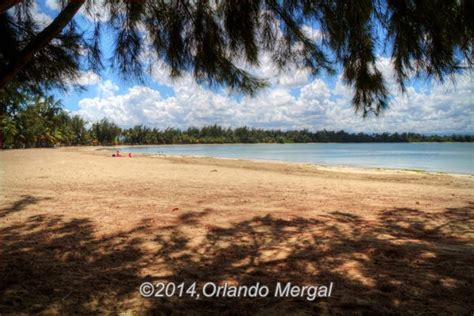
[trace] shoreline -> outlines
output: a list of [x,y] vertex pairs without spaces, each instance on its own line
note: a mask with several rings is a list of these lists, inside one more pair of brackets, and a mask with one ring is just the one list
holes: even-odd
[[[313,166],[320,168],[324,168],[328,170],[333,169],[339,171],[342,169],[349,171],[378,171],[414,173],[422,174],[443,175],[466,177],[474,177],[474,174],[442,171],[434,171],[422,169],[412,168],[379,167],[373,166],[362,166],[338,164],[328,164],[312,162],[304,162],[281,160],[258,159],[244,158],[219,157],[200,155],[196,155],[157,153],[132,152],[124,150],[123,152],[138,155],[144,155],[161,157],[192,158],[205,158],[223,160],[243,161],[282,164]],[[248,144],[178,144],[174,145],[128,145],[106,146],[102,146],[96,150],[100,151],[104,150],[113,151],[119,148],[148,148],[160,146],[179,146],[202,145],[213,145],[217,146],[222,145],[250,145]]]
[[[357,304],[377,307],[377,311],[407,312],[454,311],[463,314],[462,308],[472,302],[472,292],[469,286],[474,280],[472,270],[474,231],[474,201],[472,177],[464,177],[424,173],[332,167],[328,168],[305,164],[138,154],[133,158],[112,158],[110,152],[96,147],[64,147],[53,150],[43,149],[0,151],[0,238],[2,242],[0,280],[6,280],[4,294],[0,299],[0,310],[7,312],[14,310],[35,313],[39,305],[45,314],[83,311],[84,305],[92,311],[143,314],[156,311],[156,300],[142,298],[136,288],[144,282],[195,282],[201,285],[211,281],[221,284],[260,284],[271,287],[280,282],[302,285],[334,282],[336,295],[325,302],[334,313],[343,314]],[[178,297],[162,302],[187,313],[203,306],[222,306],[218,300],[200,301],[193,298]],[[265,314],[280,310],[283,303],[291,310],[302,310],[312,314],[314,305],[302,305],[303,301],[283,298],[261,304]],[[231,302],[252,307],[255,301],[242,298]],[[394,289],[394,284],[410,284],[402,294]],[[393,305],[394,297],[405,305]],[[431,301],[433,292],[439,300]]]

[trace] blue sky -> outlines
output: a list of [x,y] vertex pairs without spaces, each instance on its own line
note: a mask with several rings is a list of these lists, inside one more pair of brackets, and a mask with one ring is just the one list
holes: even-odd
[[[84,91],[71,89],[67,94],[55,92],[56,97],[61,99],[67,110],[80,115],[90,122],[106,117],[124,127],[140,124],[161,128],[172,127],[184,128],[212,124],[236,127],[246,125],[251,127],[293,129],[307,128],[311,130],[344,130],[354,132],[384,132],[459,133],[472,133],[474,113],[473,82],[470,74],[459,74],[454,76],[455,86],[451,80],[443,84],[423,79],[410,80],[406,94],[401,93],[394,79],[390,58],[381,54],[377,65],[384,75],[393,97],[391,107],[380,117],[363,118],[355,113],[351,105],[352,90],[343,84],[340,73],[332,77],[325,74],[315,78],[303,69],[293,68],[282,74],[275,70],[268,56],[262,55],[260,67],[251,71],[268,80],[271,85],[253,97],[243,96],[237,97],[224,89],[210,90],[196,84],[188,73],[179,80],[169,80],[167,67],[158,60],[154,66],[152,74],[145,84],[122,79],[107,66],[103,73],[84,72],[78,82],[85,87]],[[57,0],[39,1],[36,15],[46,21],[57,14]],[[112,35],[105,33],[102,46],[105,57],[111,53]],[[81,28],[88,29],[91,24],[84,12],[75,17]],[[315,27],[305,26],[305,31],[315,40],[320,39],[320,31]]]

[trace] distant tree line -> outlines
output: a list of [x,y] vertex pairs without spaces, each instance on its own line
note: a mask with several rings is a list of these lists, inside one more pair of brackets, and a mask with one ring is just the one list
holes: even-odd
[[[279,130],[269,130],[244,127],[234,128],[225,128],[218,125],[205,126],[201,128],[191,127],[185,130],[169,128],[162,130],[139,125],[128,129],[124,129],[119,137],[120,141],[126,144],[138,145],[143,144],[212,144],[235,143],[325,143],[329,142],[344,143],[379,142],[470,142],[472,137],[467,135],[452,135],[448,136],[432,135],[425,135],[413,133],[385,133],[377,134],[355,133],[348,133],[344,131],[329,131],[325,130],[313,132],[306,129],[285,131]],[[104,120],[102,123],[108,122]]]
[[90,124],[78,115],[72,115],[63,109],[61,103],[50,97],[36,96],[32,97],[24,94],[17,94],[16,99],[9,96],[9,102],[2,102],[1,126],[0,132],[1,148],[21,148],[86,145],[109,145],[128,144],[132,145],[165,144],[211,144],[234,143],[307,143],[311,142],[324,143],[328,142],[345,143],[376,142],[469,142],[473,139],[472,135],[427,135],[412,133],[385,133],[377,134],[355,133],[348,133],[344,131],[321,131],[313,132],[306,129],[285,131],[279,130],[268,130],[245,127],[234,128],[227,128],[216,125],[206,126],[199,128],[193,127],[183,130],[172,128],[163,129],[151,128],[140,125],[130,128],[122,129],[114,123],[106,119]]

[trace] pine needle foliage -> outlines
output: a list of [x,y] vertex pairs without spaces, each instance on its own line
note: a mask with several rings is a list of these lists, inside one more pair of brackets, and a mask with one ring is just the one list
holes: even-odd
[[[170,77],[178,77],[190,72],[198,83],[220,87],[227,87],[237,92],[251,95],[268,84],[267,80],[248,70],[258,66],[262,54],[269,54],[275,67],[284,72],[291,66],[308,69],[315,77],[324,71],[331,74],[340,68],[346,84],[354,89],[353,103],[355,110],[365,115],[372,113],[378,114],[388,107],[390,98],[385,78],[376,64],[380,54],[377,47],[384,47],[386,55],[392,59],[399,86],[403,91],[407,80],[414,76],[424,76],[442,81],[461,71],[472,68],[473,0],[363,0],[357,1],[333,0],[146,0],[58,1],[62,10],[47,27],[41,26],[33,19],[34,1],[6,0],[0,5],[0,88],[7,89],[10,85],[42,90],[53,88],[65,88],[78,78],[82,70],[100,71],[105,63],[100,47],[101,32],[112,32],[114,37],[113,54],[110,66],[124,78],[142,80],[146,78],[154,61],[161,60],[170,68]],[[94,18],[94,32],[82,32],[73,18],[82,10]],[[321,29],[320,38],[312,38],[304,29],[309,26]]]

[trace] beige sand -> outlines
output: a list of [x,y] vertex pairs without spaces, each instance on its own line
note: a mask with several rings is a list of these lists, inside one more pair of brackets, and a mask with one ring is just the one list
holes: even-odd
[[[65,312],[114,311],[198,313],[232,311],[259,313],[345,313],[350,311],[379,313],[384,312],[417,313],[424,312],[460,314],[474,311],[474,212],[473,177],[398,171],[333,168],[308,165],[200,158],[136,156],[112,159],[110,151],[93,148],[62,148],[0,151],[1,200],[0,209],[0,312]],[[208,281],[247,284],[261,283],[273,287],[277,281],[305,285],[335,282],[333,297],[310,302],[303,298],[219,299],[164,298],[146,299],[139,296],[138,287],[144,280],[204,283]]]

